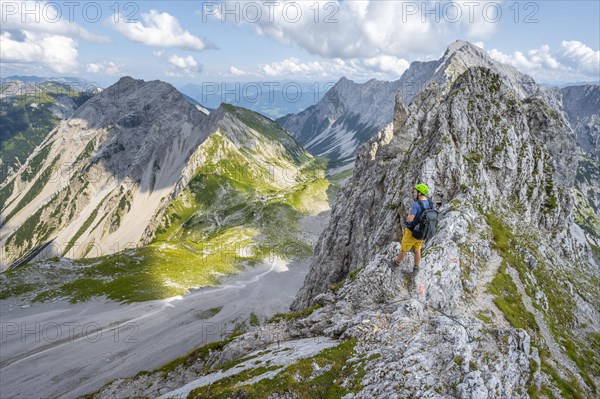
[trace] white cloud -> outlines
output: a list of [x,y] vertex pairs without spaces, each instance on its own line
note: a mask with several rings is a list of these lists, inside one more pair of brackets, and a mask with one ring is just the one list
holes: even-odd
[[578,67],[584,70],[597,75],[600,73],[600,51],[594,51],[589,47],[578,41],[561,41],[560,48],[557,53],[558,58],[567,65],[577,68]]
[[166,47],[175,47],[188,50],[200,51],[214,46],[206,40],[194,35],[182,28],[177,18],[165,12],[161,13],[155,10],[150,10],[150,12],[140,14],[143,22],[137,21],[127,21],[125,17],[121,15],[116,24],[111,18],[110,22],[114,25],[115,29],[131,41],[142,43],[149,46]]
[[511,55],[505,54],[496,49],[493,49],[488,52],[491,57],[500,62],[511,65],[515,67],[522,72],[533,74],[544,70],[557,69],[559,68],[559,64],[556,59],[552,56],[549,45],[544,45],[537,49],[530,50],[525,54],[520,51],[516,51]]
[[222,10],[238,10],[242,26],[244,21],[261,35],[269,36],[282,43],[296,45],[312,54],[331,59],[367,59],[383,55],[400,58],[416,59],[441,55],[451,37],[465,37],[473,41],[486,40],[498,30],[494,8],[498,1],[463,1],[443,2],[387,1],[363,0],[338,2],[326,1],[301,2],[292,0],[281,0],[277,2],[255,2],[254,7],[261,6],[261,18],[257,21],[249,22],[256,14],[246,15],[236,0],[221,1],[214,18],[233,23],[235,18]]
[[558,49],[554,50],[548,45],[543,45],[539,48],[530,50],[526,52],[516,51],[512,54],[506,54],[496,49],[488,51],[489,55],[497,61],[510,65],[542,82],[555,83],[571,82],[582,80],[592,80],[597,81],[600,77],[600,51],[594,51],[583,43],[576,41],[562,41]]
[[153,56],[158,57],[162,57],[163,53],[162,51],[153,51]]
[[231,66],[229,70],[229,73],[234,76],[246,76],[250,74],[250,73],[240,69],[233,66]]
[[60,35],[54,35],[43,33],[36,33],[28,31],[19,31],[20,37],[14,37],[15,33],[5,32],[0,33],[0,58],[3,63],[38,63],[47,67],[58,73],[72,72],[78,68],[77,58],[78,52],[77,47],[77,43],[74,39]]
[[198,65],[197,61],[191,56],[184,57],[176,56],[178,55],[174,55],[169,58],[169,63],[179,68],[196,68]]
[[392,56],[386,55],[380,55],[380,56],[369,58],[364,60],[364,64],[369,67],[376,71],[388,73],[391,75],[396,75],[398,79],[410,65],[409,62],[403,59]]
[[188,56],[184,57],[176,55],[172,55],[168,60],[168,62],[171,67],[172,68],[164,73],[168,76],[180,77],[181,76],[192,76],[198,71],[199,67],[198,63],[192,56]]
[[[37,1],[21,1],[17,2],[13,1],[0,0],[0,8],[2,11],[2,30],[25,30],[29,32],[44,33],[63,36],[97,42],[106,42],[110,40],[107,37],[91,33],[74,22],[69,22],[69,12],[67,8],[56,8],[59,4],[55,2]],[[92,15],[92,9],[88,12]]]
[[76,23],[69,21],[69,11],[55,2],[39,1],[12,1],[0,0],[0,5],[2,20],[0,27],[0,60],[4,66],[18,67],[28,71],[49,69],[58,73],[76,72],[78,65],[78,39],[96,42],[105,42],[109,41],[108,37],[91,33]]
[[391,56],[379,55],[379,56],[362,59],[355,58],[347,59],[336,58],[328,60],[304,62],[294,56],[283,60],[257,66],[256,71],[246,71],[232,66],[229,71],[232,76],[237,77],[249,75],[266,78],[285,78],[308,79],[338,78],[343,75],[350,78],[363,79],[378,78],[392,80],[399,79],[402,74],[410,65],[406,60]]
[[122,74],[121,67],[123,66],[120,66],[111,61],[102,61],[104,62],[90,63],[88,64],[86,69],[88,73],[98,74],[98,73],[112,76]]
[[302,63],[298,58],[292,57],[279,62],[274,62],[270,64],[265,64],[260,67],[260,71],[264,75],[270,77],[292,76],[313,77],[322,77],[327,76],[326,70],[320,63],[316,61],[308,63]]

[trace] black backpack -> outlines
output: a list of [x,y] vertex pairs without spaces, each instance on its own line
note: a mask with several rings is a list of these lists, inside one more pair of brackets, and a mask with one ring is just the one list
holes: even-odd
[[426,210],[421,200],[418,201],[421,211],[418,220],[414,225],[412,232],[413,237],[419,240],[427,240],[431,238],[436,232],[438,220],[439,215],[437,210],[434,208],[433,203],[431,199],[429,199],[430,208]]

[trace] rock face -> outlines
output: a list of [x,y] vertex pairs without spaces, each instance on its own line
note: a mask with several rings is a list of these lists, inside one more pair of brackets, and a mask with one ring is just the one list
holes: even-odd
[[[271,166],[273,186],[284,187],[297,183],[299,165],[310,156],[286,133],[270,120],[232,107],[224,107],[208,115],[190,103],[172,86],[161,81],[146,82],[123,77],[119,82],[90,99],[70,118],[59,125],[36,150],[27,163],[2,189],[7,199],[2,209],[3,223],[0,238],[5,251],[4,267],[22,256],[36,255],[28,252],[43,247],[42,258],[63,255],[73,258],[102,255],[117,252],[125,247],[148,242],[152,237],[166,207],[188,183],[199,168],[207,161],[215,162],[220,154],[206,152],[202,145],[211,134],[218,134],[226,138],[233,148],[244,147],[257,162]],[[254,130],[267,130],[267,136]]]
[[346,167],[354,161],[356,149],[370,139],[378,131],[392,120],[394,111],[393,102],[394,96],[401,86],[401,81],[387,82],[372,79],[362,85],[342,77],[325,95],[318,103],[297,114],[291,114],[277,120],[278,123],[291,132],[298,141],[313,155],[325,156],[330,159],[332,167]]
[[438,86],[424,92],[409,106],[409,115],[396,135],[391,134],[397,127],[385,129],[360,150],[351,184],[346,186],[336,200],[330,224],[316,248],[313,268],[293,307],[297,308],[309,306],[311,298],[365,263],[392,239],[398,207],[402,213],[405,207],[402,202],[416,182],[425,181],[434,192],[434,201],[448,205],[453,200],[464,196],[488,210],[495,203],[503,203],[507,210],[517,207],[525,221],[542,226],[549,231],[559,231],[571,217],[572,198],[568,193],[575,176],[577,161],[574,140],[567,123],[541,96],[522,97],[503,83],[499,75],[486,68],[474,67],[468,69],[448,86]]
[[582,85],[580,86],[570,86],[561,89],[562,103],[571,125],[576,134],[578,144],[584,151],[587,155],[600,161],[600,86],[596,85]]
[[550,90],[566,115],[569,122],[575,133],[580,155],[574,192],[575,202],[574,214],[577,224],[584,229],[587,240],[598,248],[600,244],[600,85],[582,85]]
[[[372,370],[374,376],[360,396],[396,397],[386,390],[394,380],[406,389],[399,396],[429,397],[423,386],[445,386],[442,392],[453,392],[456,397],[525,397],[527,389],[537,383],[557,389],[550,374],[537,374],[538,352],[551,351],[541,359],[565,378],[574,379],[585,396],[594,393],[599,375],[585,376],[587,372],[557,348],[563,330],[575,346],[586,347],[594,338],[581,330],[598,331],[598,291],[585,283],[585,279],[598,279],[599,272],[591,251],[573,217],[574,198],[571,193],[577,168],[577,151],[574,135],[559,108],[527,78],[504,66],[483,67],[487,60],[477,47],[463,42],[458,49],[455,43],[449,48],[436,82],[412,101],[407,112],[397,100],[396,123],[383,129],[359,151],[352,179],[338,194],[329,225],[317,244],[311,270],[291,309],[298,311],[319,304],[334,287],[344,284],[344,289],[330,300],[332,304],[316,311],[325,315],[308,318],[313,330],[331,333],[347,334],[357,319],[378,320],[376,340],[390,355]],[[398,222],[397,212],[405,213],[406,198],[417,181],[428,184],[443,216],[437,235],[427,244],[412,296],[419,300],[411,303],[400,288],[386,289],[396,279],[385,274],[386,260],[399,249],[389,244],[399,239],[395,228]],[[446,337],[470,353],[460,359],[473,359],[474,365],[463,367],[459,375],[443,375],[443,364],[458,353],[442,355],[446,344],[436,349],[436,338],[412,339],[410,333],[391,338],[384,331],[400,321],[417,326],[422,335],[433,331]],[[568,319],[577,321],[564,331],[564,304],[542,305],[543,317],[530,305],[537,289],[537,296],[568,297],[573,304]],[[534,327],[516,321],[502,300],[510,288],[516,295],[510,302],[519,303]],[[478,336],[487,343],[477,347],[464,344],[477,331],[481,314],[493,315],[490,324],[497,328]],[[496,364],[478,365],[487,355],[477,352],[482,348],[496,353]],[[572,297],[562,279],[574,280],[583,296]],[[358,273],[357,281],[365,274],[380,277],[362,286],[348,277]],[[406,306],[388,314],[384,311],[394,297]],[[440,313],[464,316],[461,327]],[[338,312],[346,306],[353,307],[343,324]],[[472,62],[464,55],[481,55],[484,61]],[[426,371],[416,383],[413,368]],[[438,378],[455,382],[450,391]],[[574,277],[574,268],[583,273],[581,279]],[[362,332],[359,339],[368,341],[369,333]],[[511,344],[497,346],[497,337]],[[410,268],[411,256],[402,267]],[[347,298],[350,292],[356,293],[352,300]],[[398,342],[404,342],[404,352]]]

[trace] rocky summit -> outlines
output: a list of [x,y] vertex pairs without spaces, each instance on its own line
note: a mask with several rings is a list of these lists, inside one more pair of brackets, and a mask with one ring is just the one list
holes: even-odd
[[343,170],[353,166],[358,149],[394,118],[394,99],[397,95],[401,97],[405,104],[409,104],[416,96],[431,84],[446,86],[447,82],[452,81],[468,67],[478,66],[487,67],[499,74],[504,83],[521,95],[529,95],[544,89],[535,84],[533,79],[512,67],[498,63],[491,59],[483,49],[460,40],[451,44],[439,60],[426,62],[414,61],[398,80],[390,82],[372,79],[361,84],[342,78],[332,87],[318,103],[297,114],[290,114],[276,121],[292,133],[306,149],[314,155],[329,158],[330,166]]
[[[199,350],[163,368],[129,379],[117,380],[95,393],[93,397],[142,396],[205,398],[211,397],[320,398],[326,397],[361,398],[593,398],[599,395],[600,295],[600,252],[589,238],[595,231],[585,231],[576,223],[574,191],[578,170],[577,136],[557,98],[514,69],[490,61],[482,50],[466,42],[453,43],[433,74],[437,77],[407,105],[402,95],[396,96],[393,121],[360,148],[351,179],[337,195],[329,224],[318,241],[309,274],[291,306],[293,313],[275,315],[268,323]],[[442,217],[436,235],[426,243],[419,273],[413,275],[411,256],[396,269],[389,268],[389,260],[399,252],[399,214],[404,214],[412,187],[419,181],[428,184]]]

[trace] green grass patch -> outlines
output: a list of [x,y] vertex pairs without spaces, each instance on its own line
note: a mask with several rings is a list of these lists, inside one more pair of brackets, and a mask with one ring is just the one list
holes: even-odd
[[212,352],[216,351],[220,351],[228,344],[232,341],[231,337],[224,340],[207,344],[197,349],[196,349],[185,355],[168,362],[155,371],[165,374],[165,375],[180,367],[186,368],[196,364],[205,362]]
[[197,316],[200,319],[204,320],[209,319],[213,317],[219,313],[222,309],[222,307],[214,307],[216,308],[211,308],[198,313]]
[[[586,399],[586,396],[579,391],[577,382],[574,380],[568,381],[559,376],[557,372],[549,365],[547,361],[542,361],[542,370],[545,374],[549,376],[556,386],[560,391],[563,398],[568,399]],[[549,390],[544,391],[547,393]]]
[[260,326],[260,321],[258,317],[255,313],[251,312],[253,313],[250,314],[249,321],[250,326],[255,327]]
[[504,260],[498,273],[492,281],[489,287],[489,291],[495,296],[494,302],[503,313],[513,327],[525,329],[531,333],[539,333],[539,328],[533,314],[527,311],[515,284],[510,275],[506,274],[506,264]]
[[457,199],[453,199],[451,202],[451,210],[454,211],[458,211],[461,207],[462,203],[461,201]]
[[329,287],[330,290],[334,292],[334,293],[338,291],[343,287],[344,283],[345,280],[343,280],[337,283],[331,284]]
[[14,190],[14,180],[13,178],[10,182],[0,189],[0,211],[1,211],[8,205],[7,202]]
[[96,218],[98,214],[99,209],[103,202],[100,202],[98,206],[95,208],[75,234],[70,240],[65,248],[64,253],[63,251],[63,256],[67,254],[82,234],[89,228]]
[[600,357],[598,357],[599,351],[594,351],[587,346],[581,346],[574,342],[568,335],[564,334],[560,339],[559,343],[565,350],[568,356],[572,359],[579,369],[581,375],[585,382],[595,393],[599,390],[593,379],[591,378],[590,373],[591,373],[597,377],[600,376]]
[[321,308],[321,305],[316,304],[308,308],[297,312],[289,313],[278,313],[273,316],[267,323],[276,323],[282,321],[288,321],[300,318],[305,318],[309,316],[316,310]]
[[482,311],[478,311],[476,315],[476,317],[482,321],[487,324],[492,324],[493,320],[491,315],[487,312]]
[[292,192],[286,195],[286,202],[299,212],[307,215],[319,213],[319,210],[324,210],[329,207],[328,203],[327,190],[331,183],[323,178],[305,183]]
[[[330,291],[336,292],[340,290],[343,286],[346,280],[346,278],[344,278],[344,279],[340,281],[329,286]],[[358,275],[366,266],[363,266],[353,271],[347,276],[350,280],[350,281],[354,281]]]
[[96,139],[91,139],[86,145],[80,154],[79,154],[74,163],[76,165],[83,162],[87,162],[88,160],[92,155],[94,151],[96,143]]
[[481,163],[482,159],[482,157],[481,153],[474,151],[472,151],[466,155],[464,157],[466,161],[470,164],[476,165]]
[[[31,248],[39,243],[43,243],[55,230],[56,227],[41,220],[42,213],[51,206],[53,205],[57,198],[56,195],[42,207],[38,209],[35,213],[25,220],[25,222],[6,240],[6,245],[19,249],[19,256],[23,255]],[[27,246],[23,245],[27,243]]]
[[360,272],[365,269],[366,265],[365,267],[364,265],[353,271],[349,274],[350,281],[354,281]]
[[[503,259],[499,272],[490,285],[490,292],[495,295],[494,302],[505,315],[512,326],[528,330],[534,343],[541,347],[543,371],[548,374],[565,397],[576,398],[586,396],[578,385],[560,378],[548,363],[549,354],[545,353],[544,344],[539,336],[539,329],[532,314],[526,310],[512,278],[506,272],[506,266],[510,265],[515,268],[524,284],[527,295],[533,298],[538,289],[547,296],[548,310],[539,308],[555,340],[562,348],[565,354],[573,360],[590,391],[595,394],[599,391],[591,375],[600,376],[599,349],[589,348],[589,343],[570,329],[564,327],[575,324],[574,311],[576,304],[563,282],[568,281],[579,290],[593,292],[594,288],[584,286],[593,276],[581,276],[573,269],[569,275],[560,270],[551,269],[537,252],[535,237],[529,237],[520,233],[513,233],[496,215],[487,215],[487,221],[492,230],[493,238],[492,247],[496,249]],[[528,270],[522,255],[515,250],[517,245],[524,247],[538,259],[538,266],[532,271]]]
[[338,183],[352,176],[353,172],[352,168],[343,171],[327,177],[329,180],[335,183]]
[[487,214],[487,222],[491,229],[492,230],[493,240],[492,244],[493,248],[497,250],[503,255],[507,254],[511,250],[513,249],[513,245],[511,241],[514,241],[514,236],[511,230],[505,225],[502,222],[496,215],[492,214]]
[[[239,383],[276,368],[260,368],[249,370],[196,389],[190,393],[189,398],[230,398],[235,397],[258,398],[268,398],[275,394],[286,392],[289,396],[302,399],[325,398],[340,398],[348,393],[357,392],[362,389],[362,378],[364,374],[364,370],[360,361],[351,361],[356,355],[354,348],[357,342],[356,338],[344,342],[334,347],[326,349],[311,358],[303,359],[287,367],[283,371],[271,378],[264,379],[254,384],[235,386]],[[315,363],[321,369],[327,367],[328,371],[316,373]]]
[[41,149],[29,162],[25,170],[21,173],[21,178],[24,182],[28,182],[32,180],[39,172],[43,164],[46,159],[51,148],[51,145],[48,144]]
[[[237,273],[247,259],[252,259],[252,254],[243,252],[244,247],[251,244],[256,231],[243,228],[235,228],[226,231],[201,244],[190,242],[157,242],[142,248],[128,250],[99,258],[73,261],[73,266],[66,270],[41,268],[38,264],[17,269],[9,275],[7,280],[0,282],[0,288],[25,286],[25,288],[15,288],[20,294],[27,293],[34,295],[33,301],[47,301],[66,297],[72,302],[86,301],[94,297],[104,296],[112,300],[125,303],[167,298],[188,293],[191,288],[218,285],[223,277]],[[38,285],[28,285],[27,281],[35,274],[43,274],[45,283]]]

